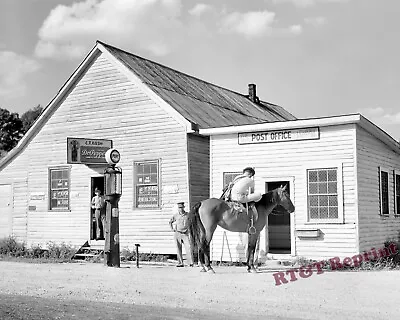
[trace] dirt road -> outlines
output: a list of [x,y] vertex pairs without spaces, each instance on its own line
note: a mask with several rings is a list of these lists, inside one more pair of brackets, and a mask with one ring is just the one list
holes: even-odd
[[400,291],[400,271],[352,272],[329,272],[277,286],[271,271],[263,270],[257,274],[248,274],[244,267],[215,267],[216,274],[200,273],[198,268],[176,268],[172,266],[143,265],[138,269],[133,265],[123,265],[119,268],[108,268],[100,264],[40,264],[9,262],[0,262],[0,319],[251,319],[398,319],[398,295]]

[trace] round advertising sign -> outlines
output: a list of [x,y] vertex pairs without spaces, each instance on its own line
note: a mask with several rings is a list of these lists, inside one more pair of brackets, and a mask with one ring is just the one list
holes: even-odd
[[118,150],[114,149],[109,149],[105,154],[105,158],[107,162],[107,163],[112,164],[117,164],[120,160],[120,154]]

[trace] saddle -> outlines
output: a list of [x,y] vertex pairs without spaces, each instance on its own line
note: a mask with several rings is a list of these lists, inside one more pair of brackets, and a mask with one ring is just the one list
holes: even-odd
[[[231,209],[232,214],[240,215],[241,214],[247,214],[247,210],[245,206],[241,202],[229,200],[228,198],[228,200],[224,200]],[[248,203],[249,212],[248,210],[249,225],[249,230],[251,229],[250,228],[254,228],[255,231],[255,229],[253,225],[258,219],[258,213],[254,202],[253,202]]]
[[[247,215],[247,210],[245,206],[240,202],[231,200],[230,198],[233,185],[232,181],[231,183],[230,183],[223,188],[223,192],[221,196],[220,195],[220,199],[225,201],[231,209],[233,214],[239,214],[246,213]],[[257,210],[255,206],[255,202],[248,202],[248,206],[249,210],[248,213],[250,222],[249,225],[248,232],[255,233],[254,222],[258,220],[258,214]]]

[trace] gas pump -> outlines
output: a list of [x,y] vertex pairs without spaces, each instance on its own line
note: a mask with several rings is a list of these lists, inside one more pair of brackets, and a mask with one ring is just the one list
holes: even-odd
[[105,157],[107,162],[110,166],[105,169],[104,174],[106,209],[106,225],[105,244],[104,251],[105,255],[104,260],[106,266],[113,267],[120,267],[120,252],[119,229],[119,210],[118,205],[122,192],[122,169],[116,166],[120,159],[120,153],[115,149],[110,149],[106,152]]

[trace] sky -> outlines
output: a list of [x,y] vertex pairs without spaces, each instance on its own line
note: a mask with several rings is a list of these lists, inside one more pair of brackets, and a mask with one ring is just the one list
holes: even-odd
[[47,106],[98,40],[234,91],[246,94],[249,82],[257,84],[257,94],[261,100],[280,105],[299,118],[320,117],[360,113],[396,139],[400,140],[400,1],[394,0],[129,0],[0,0],[0,107],[21,114],[38,105]]

